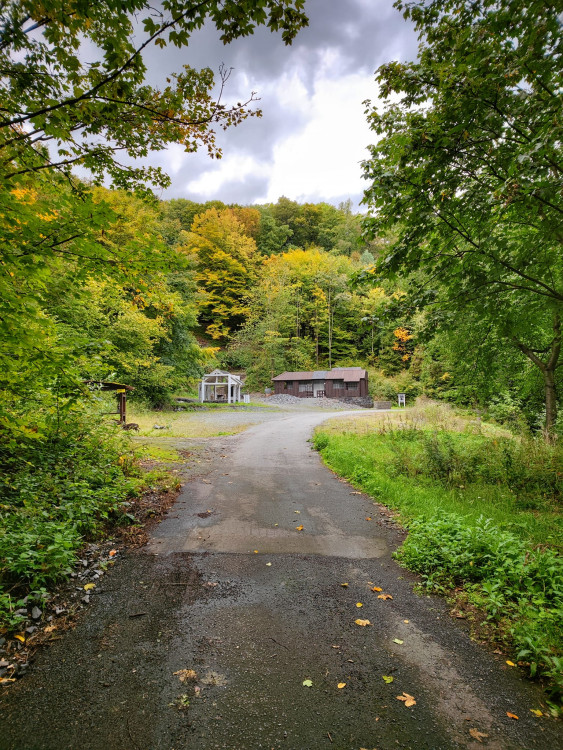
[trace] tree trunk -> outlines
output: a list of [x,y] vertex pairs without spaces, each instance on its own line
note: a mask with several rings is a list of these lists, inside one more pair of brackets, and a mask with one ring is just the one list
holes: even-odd
[[[549,346],[542,352],[531,349],[521,342],[515,341],[518,348],[539,368],[542,373],[544,381],[546,414],[545,421],[545,435],[548,440],[553,438],[555,425],[557,418],[557,397],[555,381],[555,374],[556,370],[559,365],[559,358],[561,351],[562,338],[561,335],[561,321],[559,313],[554,313],[553,326],[554,337]],[[537,355],[543,353],[547,354],[546,362]]]

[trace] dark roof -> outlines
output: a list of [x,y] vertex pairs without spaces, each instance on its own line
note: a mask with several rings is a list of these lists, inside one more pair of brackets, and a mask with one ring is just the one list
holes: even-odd
[[309,371],[310,372],[285,372],[271,379],[274,381],[299,380],[312,380],[313,373]]
[[271,379],[275,381],[304,380],[316,380],[320,379],[337,380],[343,380],[346,382],[358,382],[362,379],[367,378],[367,371],[360,367],[349,367],[345,368],[334,368],[329,371],[288,372],[285,372]]
[[359,367],[351,367],[349,368],[333,368],[327,375],[327,379],[334,380],[343,380],[346,382],[358,382],[362,379],[367,377],[367,372],[363,369]]
[[127,390],[128,392],[135,389],[131,386],[114,382],[104,381],[88,380],[84,382],[88,385],[93,385],[99,387],[100,390],[105,391]]

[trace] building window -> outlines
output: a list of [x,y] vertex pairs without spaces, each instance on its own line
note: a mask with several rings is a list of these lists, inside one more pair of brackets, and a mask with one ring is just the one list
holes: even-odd
[[313,383],[311,382],[300,382],[299,385],[299,393],[312,393],[313,391]]
[[336,380],[334,381],[333,382],[333,390],[344,390],[345,386],[344,382],[341,380]]
[[357,390],[358,386],[356,383],[351,383],[347,382],[346,384],[345,382],[346,390],[348,391]]

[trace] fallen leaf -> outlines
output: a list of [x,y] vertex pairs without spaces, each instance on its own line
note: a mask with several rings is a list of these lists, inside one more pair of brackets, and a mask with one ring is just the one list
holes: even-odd
[[517,665],[513,662],[509,660],[506,660],[506,664],[512,667],[516,667]]
[[95,588],[97,584],[93,583],[88,583],[83,587],[85,591],[89,591]]
[[56,628],[58,626],[54,625],[50,625],[46,627],[45,626],[44,632],[47,633],[53,632]]
[[394,641],[393,642],[397,644],[401,645],[405,642],[403,640],[396,638],[392,640]]
[[112,557],[116,555],[117,551],[114,549],[113,549],[108,552],[109,556]]
[[180,678],[179,679],[181,682],[194,681],[198,680],[198,675],[194,670],[190,669],[183,669],[172,673]]
[[475,739],[479,742],[482,743],[484,738],[488,737],[488,734],[483,733],[479,731],[475,728],[471,728],[473,729],[469,729],[469,734]]
[[307,687],[312,687],[313,683],[312,680],[308,679],[305,679],[302,684]]
[[543,716],[543,712],[537,709],[530,709],[530,710],[536,717],[540,717]]
[[346,582],[339,584],[343,587],[347,587],[350,585]]
[[406,707],[410,707],[411,706],[416,705],[416,701],[413,696],[410,695],[405,692],[400,696],[396,696],[398,700],[402,701],[404,702]]
[[509,718],[517,720],[520,718],[518,716],[512,713],[507,711],[506,714]]
[[377,592],[381,592],[382,590],[382,588],[377,586],[373,586],[371,589],[372,591]]
[[25,636],[21,634],[17,634],[13,637],[23,643],[25,642]]
[[340,683],[339,682],[337,686],[339,690],[340,689],[345,688],[347,683],[343,682]]
[[258,550],[254,550],[254,554],[258,554]]
[[353,495],[360,495],[363,493],[359,491],[353,491],[348,494]]
[[388,684],[392,683],[394,679],[393,676],[388,676],[384,675],[383,674],[382,679]]
[[362,626],[362,627],[366,626],[371,625],[371,622],[369,620],[365,619],[356,619],[355,622],[358,626]]
[[372,521],[372,518],[370,517],[366,517],[365,520],[368,521]]
[[299,514],[300,514],[300,511],[299,510],[295,510],[294,513]]
[[363,607],[363,604],[361,602],[357,602],[356,604],[356,608],[357,606],[358,608]]
[[300,531],[303,530],[304,526],[303,528],[303,525],[299,525],[301,526],[297,526],[296,529],[296,530]]
[[273,527],[277,527],[280,525],[277,523],[273,525],[275,526]]
[[409,621],[410,620],[406,619],[402,621],[406,624],[410,623],[409,622]]
[[377,598],[380,599],[384,600],[393,599],[392,595],[386,594],[379,594]]
[[340,647],[340,645],[332,645],[331,647],[334,649],[339,649]]
[[271,566],[272,564],[273,563],[270,562],[266,563],[266,566]]
[[0,678],[0,684],[6,684],[15,682],[17,680],[14,678]]

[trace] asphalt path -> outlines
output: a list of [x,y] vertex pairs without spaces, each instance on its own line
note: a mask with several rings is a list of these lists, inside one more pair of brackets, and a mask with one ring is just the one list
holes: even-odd
[[[519,670],[472,642],[463,624],[450,618],[443,600],[412,593],[416,578],[398,566],[390,556],[404,537],[387,513],[324,467],[309,442],[313,428],[331,414],[307,412],[273,419],[232,438],[216,441],[208,468],[187,482],[176,504],[142,550],[129,552],[103,580],[92,605],[74,630],[37,656],[31,672],[6,692],[0,706],[0,749],[5,750],[189,750],[283,748],[290,750],[368,750],[477,748],[545,750],[562,746],[558,723],[534,717],[530,709],[539,707],[543,697],[536,686],[524,680]],[[408,695],[416,701],[412,706],[396,697]]]

